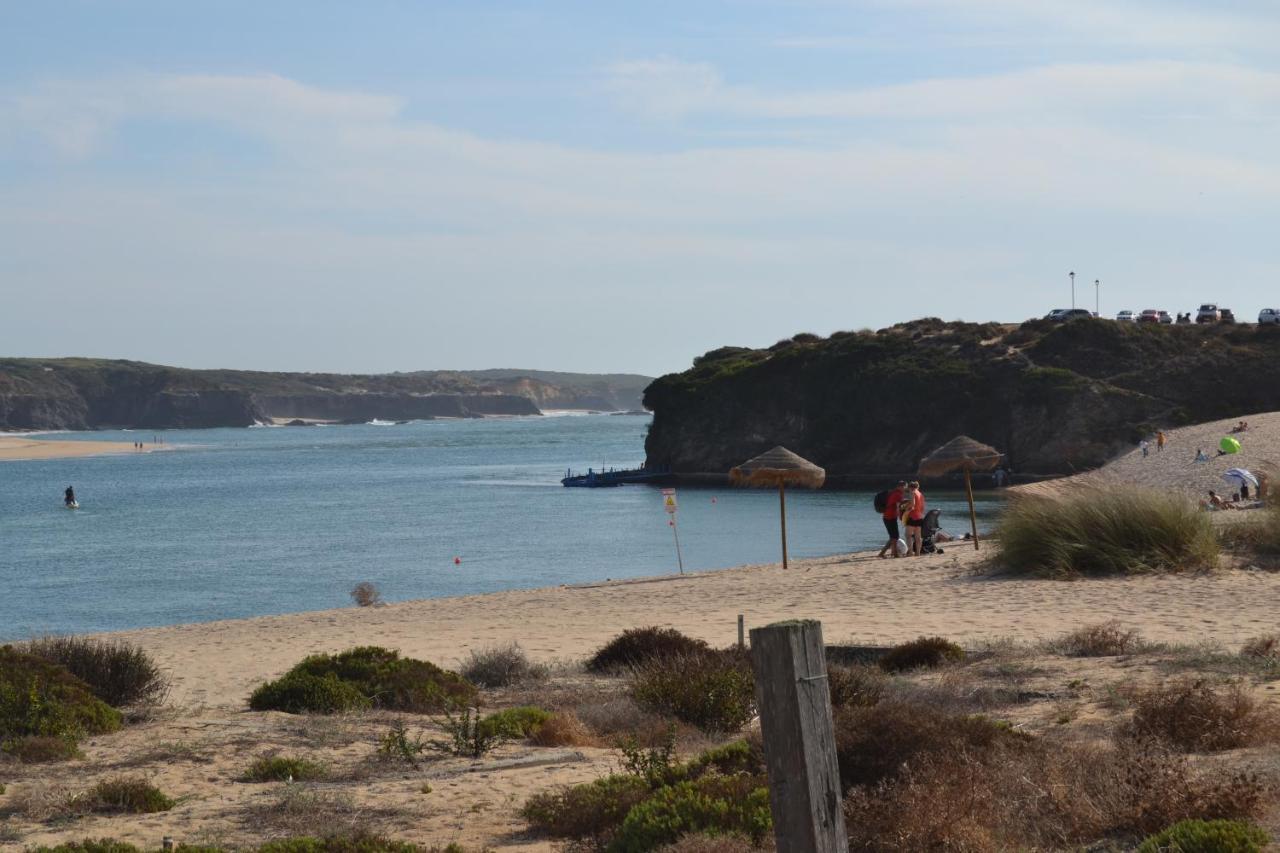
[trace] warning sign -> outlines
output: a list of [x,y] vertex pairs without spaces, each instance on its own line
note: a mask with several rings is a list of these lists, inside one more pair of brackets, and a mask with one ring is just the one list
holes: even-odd
[[664,508],[667,513],[674,514],[677,512],[677,505],[675,489],[665,488],[660,491],[662,491]]

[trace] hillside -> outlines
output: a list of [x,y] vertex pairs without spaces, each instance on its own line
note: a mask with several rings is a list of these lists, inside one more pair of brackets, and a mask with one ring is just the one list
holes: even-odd
[[537,415],[542,407],[614,410],[632,406],[634,381],[568,374],[562,383],[511,370],[511,379],[458,372],[408,373],[360,375],[184,369],[131,361],[68,358],[60,359],[0,359],[0,430],[90,429],[108,427],[173,428],[244,426],[274,418],[349,421],[502,415]]
[[644,390],[653,381],[652,377],[635,374],[589,374],[517,369],[491,369],[471,371],[426,371],[409,374],[443,380],[459,378],[489,386],[506,393],[529,397],[543,410],[560,409],[583,409],[605,411],[625,411],[641,409]]
[[761,350],[725,347],[696,358],[691,369],[659,378],[646,391],[645,402],[655,415],[645,446],[649,464],[670,465],[676,472],[720,472],[779,443],[828,468],[829,478],[912,473],[923,455],[961,432],[1006,451],[1012,468],[1019,473],[1062,474],[1097,467],[1131,446],[1149,430],[1280,409],[1280,328],[1247,326],[1171,326],[1123,324],[1105,320],[1081,320],[1061,325],[1035,320],[1021,325],[950,323],[927,318],[874,332],[839,332],[825,339],[803,334]]

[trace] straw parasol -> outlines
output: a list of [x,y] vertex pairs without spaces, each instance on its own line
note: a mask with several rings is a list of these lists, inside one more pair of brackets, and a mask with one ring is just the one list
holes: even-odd
[[957,470],[964,470],[966,492],[970,510],[972,534],[975,550],[978,550],[978,535],[976,527],[976,516],[970,475],[972,471],[991,471],[999,464],[1002,454],[994,448],[963,435],[955,438],[930,453],[920,463],[918,475],[928,477],[941,476]]
[[781,446],[776,447],[730,470],[730,481],[736,485],[759,487],[777,487],[779,491],[783,569],[788,568],[786,529],[785,494],[786,484],[817,489],[825,483],[825,470]]

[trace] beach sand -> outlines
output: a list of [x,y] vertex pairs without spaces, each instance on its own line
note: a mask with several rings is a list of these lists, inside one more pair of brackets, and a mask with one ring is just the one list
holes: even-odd
[[0,461],[12,461],[69,458],[107,454],[148,452],[163,449],[149,444],[140,452],[131,442],[117,441],[87,441],[55,440],[0,436]]

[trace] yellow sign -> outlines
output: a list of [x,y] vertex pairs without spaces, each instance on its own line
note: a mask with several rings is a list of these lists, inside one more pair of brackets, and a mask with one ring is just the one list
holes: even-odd
[[664,507],[665,511],[670,514],[675,514],[677,511],[677,503],[674,489],[662,489]]

